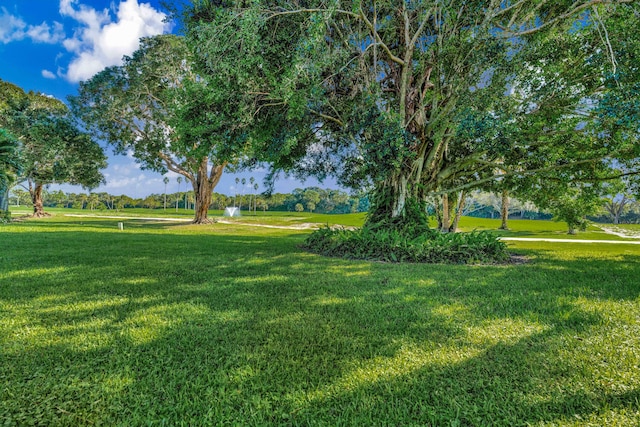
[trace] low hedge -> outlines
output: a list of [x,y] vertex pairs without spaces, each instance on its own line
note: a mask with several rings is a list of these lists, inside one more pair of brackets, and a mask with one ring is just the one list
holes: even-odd
[[482,263],[504,263],[510,258],[506,244],[487,231],[476,231],[465,233],[443,233],[433,230],[425,230],[418,235],[410,235],[397,229],[388,230],[364,228],[353,230],[349,229],[324,227],[313,232],[305,241],[304,247],[311,252],[329,256],[358,259],[392,262],[445,263],[459,264]]
[[5,224],[11,222],[11,216],[10,211],[8,211],[0,210],[0,224]]

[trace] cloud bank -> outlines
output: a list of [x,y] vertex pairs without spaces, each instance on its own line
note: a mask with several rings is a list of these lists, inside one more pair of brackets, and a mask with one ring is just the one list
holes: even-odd
[[77,82],[88,79],[106,67],[120,64],[123,56],[132,54],[138,47],[140,38],[164,33],[170,31],[172,25],[164,21],[167,15],[158,11],[146,2],[141,4],[136,0],[122,0],[117,7],[114,21],[108,8],[100,11],[83,4],[78,4],[77,0],[60,0],[59,10],[61,15],[71,18],[80,24],[74,32],[73,37],[64,39],[63,46],[74,56],[63,76],[70,82]]

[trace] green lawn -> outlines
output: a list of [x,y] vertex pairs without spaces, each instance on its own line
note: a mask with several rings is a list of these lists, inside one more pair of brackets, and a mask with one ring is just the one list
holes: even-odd
[[461,230],[470,231],[475,229],[480,230],[489,230],[495,232],[495,234],[506,237],[518,237],[572,239],[579,240],[585,239],[594,240],[625,240],[625,239],[605,232],[595,224],[589,225],[586,231],[577,233],[576,235],[569,235],[566,223],[546,220],[533,220],[511,219],[508,222],[509,230],[499,230],[501,219],[487,219],[466,217],[462,217],[460,223]]
[[[271,225],[292,226],[311,223],[333,225],[338,224],[346,226],[361,226],[365,218],[365,213],[351,214],[325,214],[272,211],[257,211],[256,213],[243,211],[241,217],[228,218],[223,216],[224,210],[210,210],[208,214],[211,219],[222,219],[242,223],[258,223]],[[95,216],[114,216],[138,218],[166,218],[191,219],[195,216],[193,210],[181,209],[177,210],[168,208],[167,210],[159,209],[128,208],[117,211],[113,210],[97,210],[57,208],[46,208],[45,211],[57,216],[72,215]],[[9,208],[14,218],[31,214],[32,210],[25,206]]]
[[[509,243],[513,250],[529,258],[527,263],[501,266],[402,265],[333,259],[309,254],[297,248],[309,231],[273,229],[227,224],[201,226],[126,219],[124,231],[117,231],[117,219],[55,216],[44,220],[29,220],[0,227],[0,425],[335,425],[441,426],[516,425],[627,426],[640,424],[640,246],[529,242]],[[538,235],[563,230],[561,223],[523,221]],[[513,234],[528,232],[512,220]],[[471,221],[464,228],[477,228],[488,225]]]

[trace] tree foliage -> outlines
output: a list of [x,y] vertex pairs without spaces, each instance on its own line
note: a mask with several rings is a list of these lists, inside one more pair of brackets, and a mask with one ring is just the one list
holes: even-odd
[[4,97],[1,105],[4,110],[2,123],[15,137],[19,142],[19,154],[22,166],[17,180],[27,183],[34,207],[34,216],[43,216],[42,191],[44,185],[65,183],[81,185],[86,188],[92,188],[103,182],[104,178],[100,170],[106,167],[106,158],[101,147],[87,134],[80,130],[69,113],[68,109],[61,101],[43,94],[31,92],[26,93],[14,85],[0,81]]
[[428,196],[511,179],[510,187],[543,193],[547,183],[593,182],[606,178],[613,159],[632,162],[638,157],[636,107],[634,100],[623,117],[616,111],[628,101],[624,94],[636,89],[637,64],[631,60],[638,49],[632,32],[638,16],[637,5],[630,1],[602,1],[544,2],[525,0],[516,2],[348,0],[324,1],[271,0],[260,2],[229,1],[225,2],[195,1],[184,16],[187,32],[203,74],[209,77],[228,80],[227,87],[253,139],[262,144],[260,155],[278,170],[337,176],[343,185],[374,187],[369,225],[422,220]]
[[15,180],[21,166],[18,157],[18,142],[13,136],[0,127],[0,211],[8,211],[8,190],[10,186]]
[[123,65],[106,68],[88,81],[80,84],[79,95],[70,98],[73,111],[82,119],[95,135],[109,142],[120,153],[131,152],[144,168],[164,173],[170,170],[183,176],[192,184],[196,197],[195,223],[208,223],[207,212],[211,199],[211,194],[227,165],[236,161],[244,149],[245,136],[237,131],[233,117],[235,110],[229,100],[220,97],[210,79],[197,75],[192,55],[181,37],[169,35],[141,39],[140,48],[130,57],[125,57]]

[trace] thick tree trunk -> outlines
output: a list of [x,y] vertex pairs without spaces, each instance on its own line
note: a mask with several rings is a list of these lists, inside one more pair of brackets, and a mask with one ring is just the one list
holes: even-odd
[[209,224],[215,222],[208,218],[208,211],[211,200],[212,194],[212,188],[208,184],[207,180],[203,180],[205,181],[198,184],[200,185],[194,186],[194,190],[196,195],[194,224]]
[[195,181],[192,181],[195,197],[195,202],[194,206],[195,216],[193,222],[195,224],[210,224],[216,222],[208,218],[208,210],[212,200],[212,193],[215,187],[218,183],[221,177],[226,164],[213,166],[210,175],[208,172],[208,158],[204,158],[200,163],[196,176]]
[[502,200],[501,207],[501,225],[498,229],[508,230],[508,221],[509,199],[509,195],[508,190],[503,190],[501,196]]
[[208,211],[211,201],[213,188],[210,184],[207,171],[207,164],[202,161],[197,173],[195,182],[192,182],[195,196],[195,216],[193,222],[195,224],[209,224],[214,222],[208,218]]
[[410,178],[410,174],[398,171],[377,185],[373,195],[371,208],[367,217],[366,227],[391,227],[403,229],[408,226],[415,231],[428,227],[428,217],[426,211],[426,200],[423,194],[419,194],[417,190],[418,186]]
[[45,212],[44,212],[42,196],[43,187],[43,183],[36,182],[33,189],[30,184],[30,192],[32,200],[33,206],[33,217],[39,218],[49,216],[51,215]]

